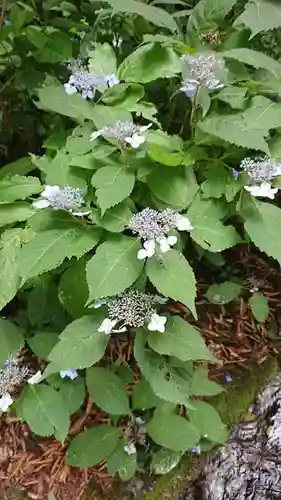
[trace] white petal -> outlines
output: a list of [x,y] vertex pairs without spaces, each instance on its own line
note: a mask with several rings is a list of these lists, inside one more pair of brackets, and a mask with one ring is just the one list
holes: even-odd
[[165,316],[161,316],[156,313],[153,313],[151,316],[150,321],[148,325],[148,330],[151,331],[158,331],[162,333],[165,331],[165,325],[167,321],[167,319]]
[[100,138],[101,133],[100,131],[96,131],[92,133],[90,139],[90,141],[92,141],[98,138],[99,136]]
[[134,149],[138,148],[141,144],[145,142],[145,137],[141,136],[136,133],[131,136],[133,137],[129,137],[125,138],[125,142],[129,143]]
[[127,328],[124,326],[118,329],[114,329],[113,328],[112,333],[121,333],[127,331]]
[[46,208],[50,206],[50,201],[49,201],[46,199],[38,199],[32,203],[32,205],[34,208],[41,209]]
[[10,394],[9,393],[5,393],[0,399],[0,409],[2,412],[6,412],[11,405],[12,405],[13,401],[13,400]]
[[49,198],[58,195],[60,191],[61,190],[59,186],[55,185],[46,185],[45,188],[41,194],[41,196],[48,199]]
[[268,182],[263,182],[263,183],[259,185],[245,186],[245,190],[247,190],[252,196],[259,197],[266,197],[272,199],[274,199],[275,196],[278,191],[278,188],[272,188],[270,183]]
[[171,246],[175,245],[177,242],[177,237],[175,236],[168,236],[167,239],[168,244]]
[[136,448],[134,443],[132,442],[124,446],[124,450],[128,455],[132,455],[136,453]]
[[189,231],[193,229],[193,227],[189,219],[188,218],[181,215],[178,215],[176,223],[176,226],[179,231]]
[[69,370],[64,370],[60,371],[60,376],[62,379],[67,378],[71,379],[72,380],[76,379],[78,377],[78,373],[77,373],[76,369],[71,369]]
[[170,250],[170,246],[168,242],[168,238],[164,237],[160,237],[162,238],[157,238],[157,242],[159,243],[160,247],[160,251],[163,253],[165,253]]
[[140,249],[137,254],[137,258],[140,260],[143,260],[147,258],[148,257],[147,252],[145,249]]
[[96,309],[101,307],[107,302],[100,300],[95,301],[93,304],[92,304],[87,307],[92,308]]
[[35,385],[35,384],[39,383],[42,377],[42,375],[41,371],[37,371],[34,375],[27,380],[27,383],[31,385]]
[[77,92],[77,91],[76,87],[68,83],[64,84],[64,86],[65,90],[68,95],[71,95]]
[[155,241],[153,240],[148,240],[144,242],[143,246],[146,251],[147,255],[147,257],[152,257],[155,253]]
[[114,326],[116,325],[117,321],[118,320],[110,320],[109,318],[105,318],[102,322],[99,328],[98,327],[98,332],[102,332],[106,334],[110,334]]
[[89,211],[85,212],[71,212],[73,216],[80,216],[80,217],[89,215],[91,212],[92,211]]
[[142,133],[149,129],[152,125],[152,123],[149,124],[144,126],[140,126],[139,131],[140,129],[140,133]]

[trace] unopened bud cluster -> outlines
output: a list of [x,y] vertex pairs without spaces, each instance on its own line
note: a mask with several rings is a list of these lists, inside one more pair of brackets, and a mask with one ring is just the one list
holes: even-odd
[[277,176],[281,175],[281,164],[272,158],[268,156],[264,156],[263,158],[258,158],[254,159],[249,157],[244,158],[240,165],[241,169],[246,172],[247,172],[251,180],[251,185],[244,187],[249,192],[254,196],[261,197],[267,197],[273,200],[279,188],[272,187],[272,182]]
[[213,91],[221,88],[225,85],[220,80],[222,71],[225,71],[225,67],[224,60],[216,54],[199,53],[194,55],[184,55],[181,59],[183,63],[183,75],[187,74],[182,83],[181,90],[189,97],[193,97],[196,93],[199,87],[203,87],[209,91]]
[[187,217],[181,215],[175,211],[169,208],[162,211],[157,211],[150,208],[146,208],[138,213],[133,215],[129,223],[129,227],[133,233],[139,236],[143,241],[144,239],[143,247],[138,253],[138,258],[142,259],[153,256],[156,252],[156,244],[158,244],[159,251],[163,253],[167,252],[171,246],[175,245],[177,241],[177,237],[173,235],[169,237],[168,233],[172,230],[177,229],[180,231],[189,231],[194,228]]

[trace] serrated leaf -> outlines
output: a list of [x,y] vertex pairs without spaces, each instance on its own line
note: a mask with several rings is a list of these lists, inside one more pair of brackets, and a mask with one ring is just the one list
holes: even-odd
[[226,282],[211,285],[208,289],[205,295],[209,302],[216,304],[226,304],[238,298],[241,292],[242,288],[240,284],[234,282],[228,281],[224,281]]
[[119,377],[114,372],[102,367],[94,367],[87,370],[86,381],[89,392],[93,400],[102,410],[114,415],[130,414],[129,400],[127,392],[124,385]]
[[196,31],[200,31],[209,29],[218,26],[220,27],[223,19],[237,2],[237,0],[200,0],[193,9],[189,18],[187,26],[187,30],[196,29]]
[[74,380],[64,380],[59,390],[59,393],[68,409],[69,413],[72,414],[79,410],[82,405],[84,401],[85,395],[85,386],[83,378],[78,378]]
[[75,167],[71,165],[70,156],[64,153],[59,151],[56,155],[44,170],[45,176],[45,183],[51,185],[57,185],[61,187],[70,186],[76,188],[82,188],[82,189],[87,187],[86,175],[84,171]]
[[147,433],[154,442],[161,446],[177,452],[183,452],[193,447],[200,439],[200,434],[196,427],[189,422],[184,418],[177,415],[169,414],[164,415],[159,413],[154,415],[150,421],[146,425]]
[[0,312],[6,304],[12,300],[20,286],[20,277],[16,261],[17,261],[18,254],[22,243],[24,231],[18,227],[14,229],[8,229],[2,233],[0,243]]
[[86,262],[82,260],[79,260],[71,264],[71,266],[62,274],[59,285],[58,296],[60,301],[66,310],[74,319],[82,316],[86,313],[87,309],[85,306],[89,292],[86,277]]
[[164,448],[162,448],[153,455],[150,467],[151,468],[151,472],[157,475],[165,475],[176,467],[180,461],[183,455],[183,452],[173,452]]
[[95,255],[91,258],[87,264],[86,269],[87,280],[89,288],[89,297],[88,302],[96,298],[101,298],[110,295],[114,295],[123,291],[131,285],[137,279],[141,272],[143,267],[143,261],[137,259],[137,253],[140,247],[140,244],[138,239],[125,236],[121,236],[112,241],[107,241],[101,244],[98,248]]
[[57,333],[49,331],[44,331],[46,332],[41,332],[37,333],[32,337],[28,339],[28,343],[34,354],[39,358],[43,360],[47,360],[50,352],[57,343],[59,339],[59,335]]
[[202,438],[207,438],[207,439],[216,443],[223,443],[227,440],[228,434],[227,430],[221,419],[219,414],[215,408],[209,404],[205,402],[201,401],[193,401],[195,409],[188,411],[188,416],[194,426],[198,429],[200,433]]
[[192,269],[189,263],[181,253],[175,250],[170,250],[166,253],[163,253],[160,260],[153,256],[152,258],[148,259],[146,266],[147,275],[149,279],[159,292],[165,296],[171,298],[176,301],[180,301],[190,309],[194,316],[196,316],[195,304],[196,290],[196,280]]
[[251,30],[251,35],[250,39],[254,37],[258,33],[264,31],[272,30],[277,27],[281,26],[281,8],[280,4],[276,1],[272,0],[249,0],[246,5],[244,10],[240,16],[235,20],[234,26],[239,26],[237,25],[242,24]]
[[159,401],[159,399],[153,391],[151,387],[147,381],[143,377],[139,383],[135,384],[132,393],[132,406],[133,410],[143,410],[152,408],[156,406]]
[[98,464],[99,462],[108,458],[117,446],[120,435],[120,432],[118,428],[102,424],[94,427],[81,433],[72,440],[67,452],[67,463],[75,467],[92,467]]
[[256,292],[250,297],[249,302],[249,304],[251,308],[252,313],[254,317],[257,321],[262,323],[265,322],[269,314],[269,306],[268,301],[265,296],[258,292]]
[[272,73],[276,76],[281,76],[281,66],[279,62],[263,53],[247,48],[239,47],[241,48],[235,48],[221,53],[222,56],[227,58],[234,59],[240,62],[247,64],[256,68],[262,68],[267,70]]
[[97,331],[103,318],[99,315],[95,316],[85,316],[74,321],[67,326],[60,335],[60,339],[57,345],[52,350],[49,355],[49,360],[56,364],[60,370],[67,370],[73,368],[87,368],[94,364],[101,359],[110,338],[103,333]]
[[113,232],[122,232],[126,226],[128,226],[129,221],[132,215],[132,212],[126,202],[124,201],[106,211],[100,222],[101,226],[108,231]]
[[259,249],[277,260],[281,264],[281,248],[279,242],[277,228],[281,227],[281,210],[275,205],[255,200],[254,200],[257,211],[253,212],[244,212],[245,228],[252,241]]
[[31,177],[17,175],[6,177],[0,181],[0,202],[11,202],[24,199],[34,194],[39,193],[42,189],[39,179],[35,177]]
[[126,14],[136,14],[143,17],[148,21],[154,24],[168,29],[171,31],[178,31],[178,27],[172,16],[162,9],[150,5],[144,4],[138,1],[134,0],[122,0],[122,2],[115,0],[108,0],[107,3],[109,3],[113,9],[114,12],[123,12]]
[[161,78],[170,78],[181,71],[180,60],[172,48],[166,47],[156,43],[150,43],[139,47],[122,62],[118,70],[118,75],[120,79],[129,82],[146,83]]
[[194,177],[194,175],[190,168],[188,173],[184,172],[182,168],[176,168],[174,169],[166,169],[161,171],[161,182],[159,182],[160,176],[158,169],[147,177],[147,183],[153,194],[161,201],[180,210],[187,207],[192,201],[195,195],[198,190],[198,186]]
[[198,216],[194,221],[191,217],[192,224],[194,225],[194,229],[191,232],[191,236],[194,241],[203,248],[211,252],[219,252],[235,245],[240,241],[239,235],[235,230],[233,226],[228,226],[224,225],[221,221],[215,219],[207,216],[203,217]]
[[48,436],[55,434],[56,438],[62,443],[63,443],[67,435],[70,423],[70,417],[68,409],[59,393],[56,390],[49,386],[44,384],[38,385],[31,385],[24,390],[20,401],[21,407],[21,414],[26,421],[33,432],[42,436]]
[[112,475],[118,474],[119,478],[123,481],[129,481],[134,475],[136,471],[137,467],[137,454],[128,455],[124,450],[124,444],[125,443],[121,442],[109,457],[107,460],[107,469],[109,474]]
[[92,120],[94,119],[94,108],[90,102],[82,98],[82,96],[77,93],[72,95],[67,94],[63,86],[46,86],[38,89],[39,107],[45,109],[67,116],[74,119],[81,120],[87,119]]
[[0,319],[0,342],[1,346],[0,355],[0,368],[4,363],[10,356],[15,354],[23,347],[24,343],[23,333],[17,325],[6,319]]
[[242,87],[238,87],[233,85],[229,85],[220,91],[217,97],[221,101],[225,102],[235,109],[239,109],[243,108],[245,101],[245,96],[247,91],[246,89]]
[[16,202],[14,203],[5,203],[0,205],[0,227],[29,219],[35,212],[35,211],[29,203],[23,202]]
[[29,156],[23,157],[17,160],[7,164],[3,166],[1,166],[0,175],[0,176],[1,181],[4,177],[12,175],[17,175],[24,176],[34,169],[30,155]]
[[91,249],[98,243],[100,236],[100,232],[97,228],[75,227],[62,229],[55,229],[43,232],[36,235],[19,250],[18,259],[19,272],[22,278],[22,284],[30,278],[34,277],[59,266],[65,258],[70,258],[74,256],[78,258]]
[[96,189],[96,194],[98,203],[101,208],[102,216],[106,210],[111,207],[118,204],[130,195],[133,189],[135,181],[135,176],[133,172],[124,166],[117,166],[113,167],[104,167],[98,170],[92,177],[92,184]]
[[216,358],[212,354],[207,347],[202,337],[197,329],[178,316],[170,317],[166,325],[164,334],[159,332],[150,332],[148,336],[148,342],[151,348],[160,354],[174,356],[183,361],[194,360],[206,360],[215,362]]
[[213,396],[224,392],[224,388],[215,382],[208,379],[208,371],[203,369],[199,368],[194,372],[191,382],[190,389],[190,393],[194,396]]
[[99,44],[101,43],[96,43],[92,49],[92,46],[88,53],[89,60],[88,64],[89,72],[94,75],[110,75],[116,73],[117,67],[116,58],[114,50],[112,46],[107,43]]

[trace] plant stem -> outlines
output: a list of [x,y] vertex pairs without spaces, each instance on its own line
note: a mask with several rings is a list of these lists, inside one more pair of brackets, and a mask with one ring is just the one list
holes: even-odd
[[200,86],[198,86],[196,90],[192,104],[192,108],[190,118],[191,137],[192,141],[194,139],[195,131],[195,123],[197,104],[198,97]]

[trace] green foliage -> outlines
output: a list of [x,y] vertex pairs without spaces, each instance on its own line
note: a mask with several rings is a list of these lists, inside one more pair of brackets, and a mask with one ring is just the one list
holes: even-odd
[[251,30],[251,39],[257,34],[263,31],[267,31],[281,26],[281,6],[274,0],[249,0],[246,5],[244,10],[240,16],[236,20],[235,24],[237,25],[242,24]]
[[210,302],[216,304],[225,304],[230,302],[235,299],[240,295],[242,287],[238,283],[228,281],[218,284],[214,284],[209,287],[205,295]]
[[88,369],[86,379],[89,392],[94,402],[103,410],[114,415],[120,415],[129,413],[129,399],[125,388],[120,378],[110,370],[100,367],[95,367]]
[[0,366],[2,366],[9,356],[16,354],[20,350],[24,343],[23,333],[19,327],[10,321],[5,319],[0,319],[0,340],[1,344],[0,361]]
[[269,307],[268,300],[261,293],[257,292],[255,292],[250,298],[249,300],[249,304],[251,308],[252,313],[255,319],[259,322],[263,323],[267,319],[269,312]]
[[103,167],[96,172],[92,178],[92,184],[96,189],[97,202],[101,209],[101,215],[103,215],[107,209],[118,204],[130,195],[133,189],[135,181],[135,177],[132,171],[128,170],[125,166],[117,166],[115,167]]
[[98,464],[100,461],[109,457],[118,445],[118,441],[120,434],[118,429],[109,425],[98,425],[81,433],[73,439],[68,450],[67,457],[67,462],[74,467],[91,467]]
[[196,427],[189,422],[184,418],[177,415],[171,415],[160,414],[156,413],[146,426],[149,436],[158,444],[173,451],[179,452],[183,452],[191,448],[199,441],[200,435]]

